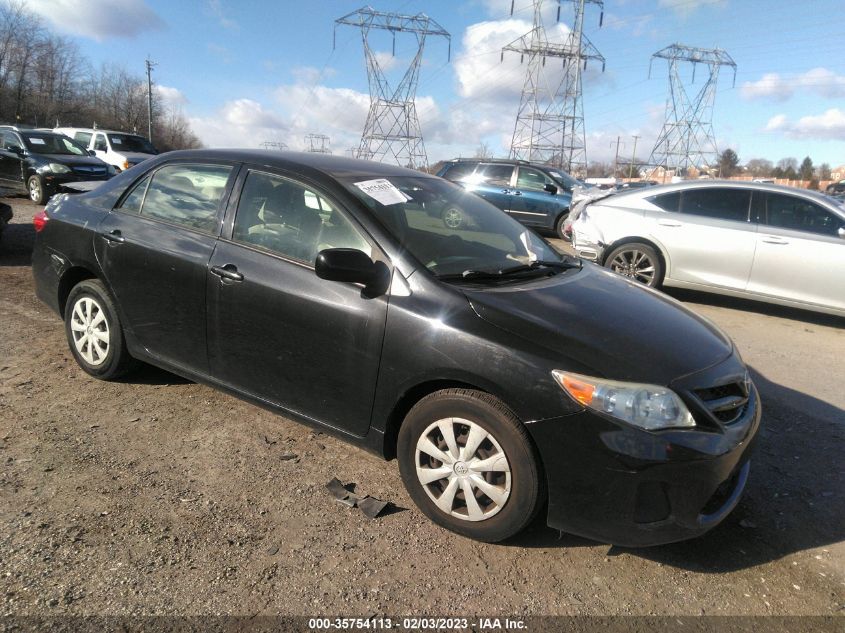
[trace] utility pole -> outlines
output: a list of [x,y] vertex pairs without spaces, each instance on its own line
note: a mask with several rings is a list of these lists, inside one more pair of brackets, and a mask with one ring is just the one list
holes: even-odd
[[152,61],[148,57],[145,61],[146,65],[146,69],[148,86],[148,139],[152,144],[153,140],[153,120],[152,97],[152,90],[151,73],[154,67],[158,64]]
[[[617,136],[616,147],[615,157],[614,162],[613,176],[615,179],[618,169],[618,165],[619,149],[621,140],[621,136]],[[611,142],[611,147],[613,145]]]
[[[417,86],[426,38],[430,36],[441,36],[449,42],[449,58],[452,36],[427,14],[406,15],[376,11],[368,6],[335,20],[335,29],[340,25],[353,26],[361,30],[369,83],[370,107],[357,154],[357,158],[382,161],[386,160],[414,169],[428,169],[428,163],[415,104]],[[416,52],[396,89],[390,87],[383,68],[369,40],[372,30],[387,30],[393,38],[393,50],[395,55],[395,39],[397,34],[412,34],[416,40]]]
[[633,169],[635,161],[637,141],[641,136],[634,135],[633,137],[634,141],[633,146],[633,150],[631,162],[629,166],[629,180],[633,179],[632,178]]
[[[556,0],[558,22],[562,4],[571,6],[573,16],[570,30],[562,42],[550,42],[542,18],[543,0],[533,0],[533,27],[530,32],[502,48],[502,60],[505,52],[519,53],[521,62],[527,59],[527,69],[510,149],[511,158],[554,164],[572,173],[586,172],[587,163],[582,91],[582,73],[589,59],[600,63],[604,71],[605,59],[584,34],[584,16],[586,3],[596,5],[602,11],[599,22],[600,27],[603,19],[603,0]],[[562,72],[552,70],[546,63],[561,59]],[[511,15],[515,9],[512,1]]]

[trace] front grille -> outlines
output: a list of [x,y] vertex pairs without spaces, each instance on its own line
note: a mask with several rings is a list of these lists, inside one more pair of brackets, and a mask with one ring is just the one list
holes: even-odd
[[92,176],[101,176],[105,175],[107,171],[107,167],[103,166],[76,166],[72,168],[74,172],[81,175]]
[[750,382],[746,380],[707,388],[696,389],[695,394],[718,421],[724,424],[730,424],[742,417],[748,407]]

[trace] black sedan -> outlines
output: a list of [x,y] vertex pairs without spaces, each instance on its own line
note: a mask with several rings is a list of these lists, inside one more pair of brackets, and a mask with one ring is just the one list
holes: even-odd
[[[671,299],[590,264],[560,256],[545,241],[485,201],[444,180],[399,167],[322,155],[251,151],[202,150],[164,154],[139,165],[86,194],[56,197],[36,219],[37,239],[32,261],[38,296],[63,317],[70,350],[83,370],[100,379],[118,378],[142,361],[214,386],[282,414],[329,431],[387,458],[397,457],[403,481],[420,510],[447,529],[481,540],[498,541],[517,533],[545,506],[549,525],[568,532],[623,545],[650,545],[694,537],[719,523],[737,504],[749,473],[749,451],[760,421],[759,398],[740,357],[724,333]],[[444,226],[437,209],[458,208],[469,221],[456,228]]]

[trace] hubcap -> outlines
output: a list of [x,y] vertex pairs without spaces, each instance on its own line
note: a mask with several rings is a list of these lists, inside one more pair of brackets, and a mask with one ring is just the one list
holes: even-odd
[[30,192],[30,196],[31,200],[36,201],[40,198],[40,186],[37,180],[32,179],[29,184]]
[[444,212],[443,217],[444,222],[448,227],[453,228],[458,228],[462,221],[462,216],[461,212],[456,209],[449,209]]
[[511,473],[508,459],[495,437],[476,423],[462,418],[445,418],[432,423],[419,438],[416,446],[415,461],[417,477],[429,497],[441,511],[459,519],[470,521],[481,521],[496,515],[507,503],[511,490]]
[[618,253],[613,259],[611,263],[611,269],[615,272],[628,277],[646,285],[651,285],[654,279],[655,271],[655,266],[649,255],[642,251],[638,250],[626,250]]
[[74,305],[71,316],[71,330],[75,347],[80,356],[91,366],[98,366],[104,362],[108,354],[110,338],[109,326],[105,313],[99,303],[91,297],[81,297]]

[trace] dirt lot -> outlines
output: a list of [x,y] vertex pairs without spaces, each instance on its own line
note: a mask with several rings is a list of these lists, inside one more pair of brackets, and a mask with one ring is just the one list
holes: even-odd
[[[400,482],[397,466],[221,393],[151,368],[118,384],[94,381],[78,368],[68,352],[61,321],[34,297],[29,263],[35,205],[11,198],[16,216],[0,246],[0,610],[1,614],[167,614],[314,615],[429,614],[452,615],[587,614],[797,614],[845,615],[845,320],[692,293],[672,293],[727,329],[752,367],[764,401],[764,424],[746,497],[731,517],[711,534],[690,542],[649,549],[621,549],[556,533],[539,521],[515,541],[499,545],[477,544],[434,527],[413,507]],[[356,482],[368,493],[395,502],[399,510],[374,520],[336,503],[323,487],[333,477]]]

